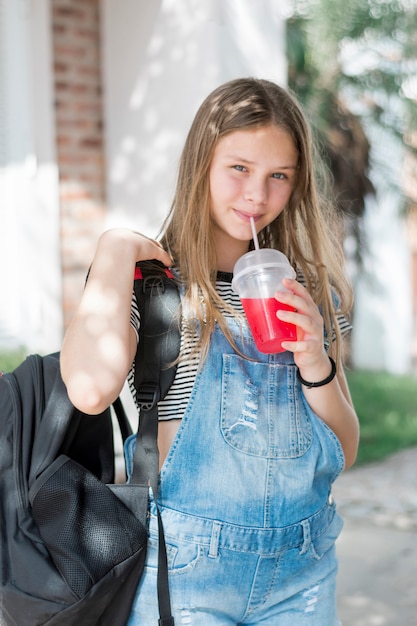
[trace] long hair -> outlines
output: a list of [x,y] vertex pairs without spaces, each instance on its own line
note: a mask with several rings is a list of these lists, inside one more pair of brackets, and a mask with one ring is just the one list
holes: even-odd
[[233,345],[222,311],[226,306],[215,291],[216,257],[210,207],[209,171],[215,148],[219,139],[234,131],[272,125],[286,131],[291,137],[298,153],[298,160],[293,189],[287,205],[274,221],[259,233],[260,246],[278,249],[286,255],[294,267],[304,275],[309,291],[322,312],[327,336],[336,338],[336,354],[340,358],[340,335],[331,288],[336,291],[340,312],[345,313],[351,308],[352,294],[343,270],[343,256],[339,242],[336,210],[318,189],[324,184],[323,167],[312,137],[309,125],[295,97],[287,90],[268,80],[249,78],[231,80],[217,88],[207,97],[198,110],[190,129],[181,155],[176,189],[170,211],[163,225],[161,240],[179,269],[185,288],[184,298],[195,315],[195,327],[199,329],[198,347],[205,356],[216,321]]

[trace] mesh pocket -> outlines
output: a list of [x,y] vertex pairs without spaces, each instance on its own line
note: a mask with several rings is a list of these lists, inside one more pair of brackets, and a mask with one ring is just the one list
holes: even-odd
[[138,552],[146,550],[147,532],[143,525],[109,488],[82,466],[65,456],[60,456],[41,476],[31,489],[30,498],[32,503],[33,517],[39,529],[40,534],[57,568],[77,597],[81,597],[116,565]]

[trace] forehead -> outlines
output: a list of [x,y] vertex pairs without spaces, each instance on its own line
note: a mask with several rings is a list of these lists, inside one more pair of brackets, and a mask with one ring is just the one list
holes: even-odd
[[270,158],[275,159],[279,162],[283,159],[288,160],[288,165],[292,164],[295,165],[298,159],[298,153],[294,142],[289,132],[284,128],[274,125],[268,125],[232,131],[220,138],[217,143],[214,152],[214,157],[219,156],[241,157],[250,160],[253,158],[254,160]]

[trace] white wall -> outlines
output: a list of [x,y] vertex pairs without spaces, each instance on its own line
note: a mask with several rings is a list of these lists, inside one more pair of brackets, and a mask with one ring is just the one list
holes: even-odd
[[50,12],[49,0],[0,0],[0,129],[2,146],[0,157],[0,288],[0,347],[14,347],[22,344],[30,351],[46,352],[58,349],[62,338],[61,283],[57,173],[55,162],[53,127],[53,99],[51,87]]
[[411,300],[411,257],[409,241],[407,237],[406,222],[401,214],[401,197],[398,191],[404,159],[404,152],[401,145],[379,129],[369,126],[367,130],[372,146],[372,166],[371,177],[376,189],[376,197],[368,200],[364,220],[364,229],[366,240],[364,259],[364,274],[356,281],[355,292],[356,299],[352,351],[354,365],[358,368],[385,371],[395,374],[404,374],[411,370],[412,305]]
[[285,83],[284,25],[280,12],[285,2],[273,0],[123,0],[123,11],[119,0],[102,0],[103,18],[102,26],[103,68],[108,175],[107,186],[109,209],[108,225],[127,224],[151,236],[155,236],[170,205],[180,151],[196,109],[208,93],[222,82],[235,77],[253,75]]

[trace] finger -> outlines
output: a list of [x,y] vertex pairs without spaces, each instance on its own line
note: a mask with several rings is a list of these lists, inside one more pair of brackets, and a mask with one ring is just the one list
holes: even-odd
[[156,258],[160,261],[161,261],[167,265],[172,265],[173,262],[170,256],[163,246],[160,241],[158,241],[155,239],[151,239],[148,241],[151,241],[157,248],[156,254],[157,254]]
[[278,309],[276,313],[277,318],[283,321],[289,323],[297,325],[295,326],[300,326],[302,321],[301,318],[305,316],[296,310],[293,311],[285,309]]
[[158,244],[157,247],[155,254],[155,258],[163,263],[167,266],[171,266],[173,265],[173,261],[170,256],[163,248],[158,242],[154,242]]
[[311,296],[306,288],[306,287],[299,282],[295,279],[288,278],[284,278],[282,281],[283,286],[288,290],[294,293],[303,297]]
[[281,343],[282,348],[291,352],[295,353],[307,353],[309,352],[308,348],[309,346],[308,342],[301,340],[297,340],[299,341],[285,341]]
[[295,324],[297,331],[297,346],[292,345],[291,352],[299,352],[303,350],[310,353],[320,350],[323,345],[323,337],[324,333],[321,318],[317,321],[297,312],[290,312],[282,310],[284,311],[277,311],[277,318],[280,319],[286,323],[291,323]]
[[317,308],[308,291],[301,285],[295,281],[291,281],[291,289],[288,290],[287,285],[284,285],[287,290],[277,290],[274,295],[277,301],[281,302],[300,310],[307,310],[312,307]]
[[276,313],[277,318],[287,323],[293,324],[307,333],[312,334],[321,334],[322,331],[321,326],[321,318],[315,316],[297,309],[296,310],[278,309]]
[[160,242],[156,240],[150,238],[137,232],[135,233],[147,241],[147,247],[149,247],[149,254],[148,258],[153,258],[160,261],[167,266],[172,266],[173,262],[170,256],[165,250]]

